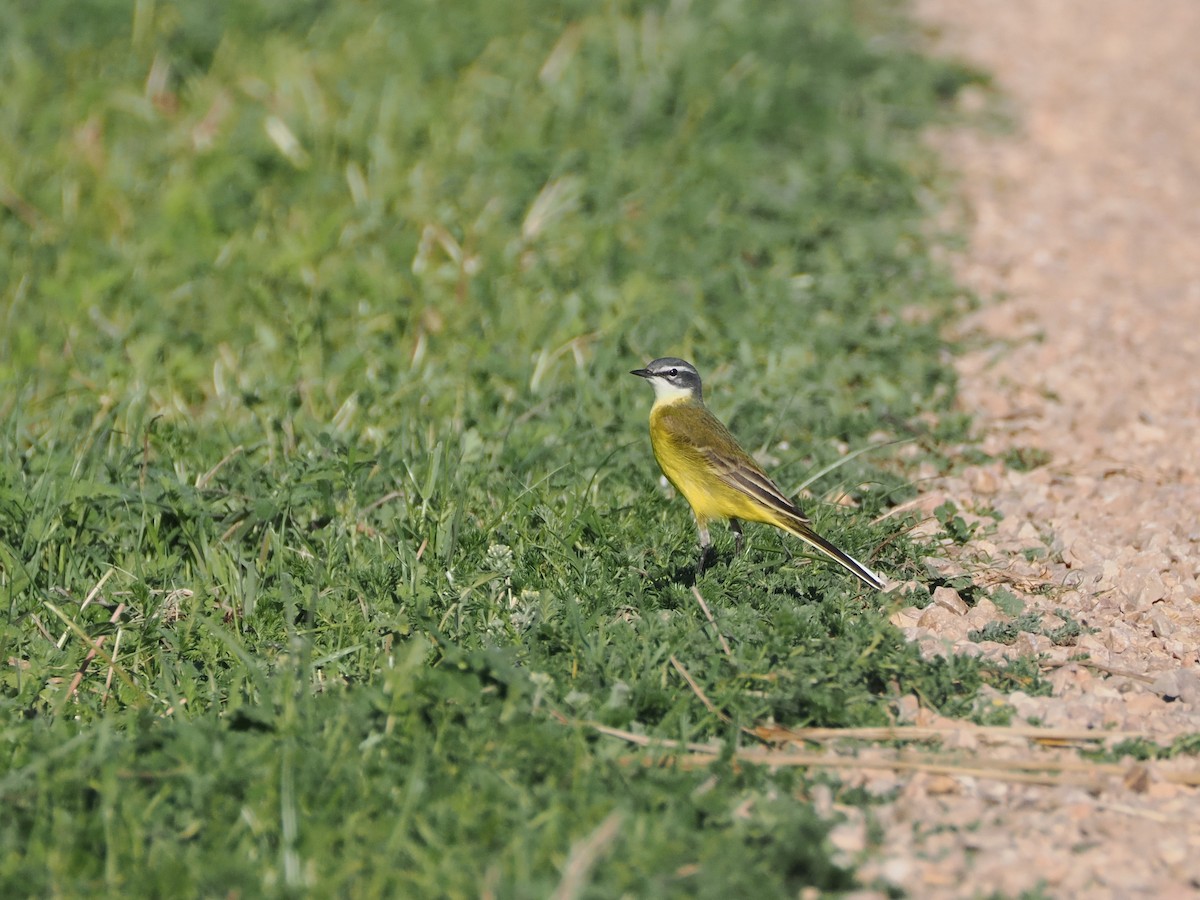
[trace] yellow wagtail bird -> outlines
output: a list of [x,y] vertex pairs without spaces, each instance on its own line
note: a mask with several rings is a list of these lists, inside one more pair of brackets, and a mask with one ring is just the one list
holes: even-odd
[[829,556],[872,588],[883,589],[884,581],[871,570],[816,533],[800,508],[785,496],[721,422],[704,406],[700,375],[690,362],[670,357],[653,360],[647,367],[630,372],[649,381],[655,392],[655,401],[650,414],[650,435],[654,455],[664,475],[689,502],[698,526],[700,545],[697,576],[704,571],[712,545],[707,523],[714,519],[728,519],[735,536],[736,553],[742,550],[741,520],[766,523],[786,531]]

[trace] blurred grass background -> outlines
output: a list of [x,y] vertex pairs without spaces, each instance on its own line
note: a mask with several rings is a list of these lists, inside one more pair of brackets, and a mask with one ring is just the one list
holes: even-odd
[[[552,3],[545,0],[209,3],[23,0],[0,7],[0,548],[1,888],[5,894],[544,896],[561,887],[571,850],[615,811],[619,824],[576,896],[794,896],[799,887],[849,888],[853,871],[832,856],[804,774],[720,764],[695,772],[598,737],[581,720],[682,740],[745,741],[738,725],[878,725],[906,692],[950,715],[968,715],[985,673],[974,660],[924,662],[887,622],[888,605],[833,567],[795,559],[795,541],[754,527],[742,558],[718,535],[722,559],[698,583],[733,651],[728,659],[689,592],[696,534],[684,503],[662,491],[644,427],[651,393],[627,371],[668,353],[696,361],[713,408],[791,491],[823,468],[808,506],[821,531],[876,569],[902,579],[922,573],[902,517],[877,518],[912,495],[916,459],[935,461],[962,432],[939,334],[958,292],[929,256],[936,171],[918,136],[974,74],[922,56],[901,6],[877,0]],[[674,656],[732,725],[707,708],[670,663]],[[916,438],[848,459],[850,450]]]

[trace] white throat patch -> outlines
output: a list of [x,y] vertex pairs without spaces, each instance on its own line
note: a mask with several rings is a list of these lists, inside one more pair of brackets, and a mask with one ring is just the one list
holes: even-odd
[[667,402],[691,398],[694,394],[691,390],[670,384],[666,379],[652,376],[649,380],[655,393],[656,403]]

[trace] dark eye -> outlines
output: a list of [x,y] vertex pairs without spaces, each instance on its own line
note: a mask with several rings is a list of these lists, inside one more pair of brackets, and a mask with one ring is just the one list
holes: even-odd
[[674,378],[678,376],[678,370],[674,368],[672,368],[669,373],[670,377]]

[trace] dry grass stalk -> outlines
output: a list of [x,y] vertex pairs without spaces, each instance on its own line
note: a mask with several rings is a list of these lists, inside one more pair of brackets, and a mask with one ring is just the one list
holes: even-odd
[[[752,748],[735,750],[731,757],[743,763],[776,767],[813,767],[851,769],[879,769],[895,771],[912,771],[1029,784],[1086,786],[1095,789],[1101,787],[1106,779],[1128,775],[1129,767],[1119,764],[1078,760],[1026,759],[972,759],[967,764],[926,755],[882,756],[875,758],[849,757]],[[670,751],[683,751],[673,761],[687,768],[708,766],[724,756],[721,746],[659,739],[589,722],[584,724],[601,733],[644,747],[655,747]],[[1181,772],[1163,771],[1158,773],[1162,780],[1181,785],[1200,786],[1200,771]]]
[[242,453],[244,449],[242,445],[237,445],[231,450],[209,470],[198,477],[195,482],[195,488],[203,490],[208,484],[223,467],[236,457]]
[[[99,635],[92,644],[91,648],[76,672],[70,685],[67,696],[71,697],[76,695],[80,684],[90,663],[102,649],[106,635]],[[106,680],[105,697],[109,688],[115,667],[115,657],[116,649],[119,645],[119,641],[114,646],[113,654],[106,656],[109,664],[109,673]],[[124,603],[119,603],[110,617],[109,624],[115,624],[119,619],[125,608]]]
[[618,835],[623,819],[623,814],[619,811],[613,811],[590,833],[572,846],[565,864],[560,882],[552,895],[552,900],[573,900],[581,895],[587,885],[589,875],[601,856],[609,847]]
[[[115,568],[109,568],[89,592],[80,606],[80,612],[86,609],[95,599],[98,596],[104,585],[116,570]],[[60,637],[57,642],[58,649],[63,649],[71,630],[67,629]]]
[[806,728],[790,729],[778,726],[759,726],[752,732],[766,743],[812,742],[850,740],[889,742],[941,740],[946,737],[967,734],[983,738],[1005,739],[1019,738],[1045,744],[1090,743],[1112,740],[1141,739],[1160,743],[1167,742],[1190,732],[1164,733],[1127,730],[1099,730],[1082,728],[1049,728],[1033,726],[978,726],[967,722],[955,727],[891,726],[852,728]]
[[670,655],[669,660],[678,673],[682,676],[692,691],[707,709],[724,723],[729,724],[732,720],[717,708],[709,699],[687,670],[674,655]]
[[1087,659],[1077,659],[1066,661],[1044,661],[1039,665],[1043,669],[1052,669],[1074,664],[1094,669],[1114,676],[1125,677],[1147,684],[1152,684],[1156,679],[1151,676],[1125,669],[1110,666]]
[[723,651],[727,658],[732,659],[732,654],[730,646],[718,627],[712,614],[705,600],[697,587],[694,584],[691,588],[692,593],[696,599],[708,621],[712,625],[713,629],[717,636]]

